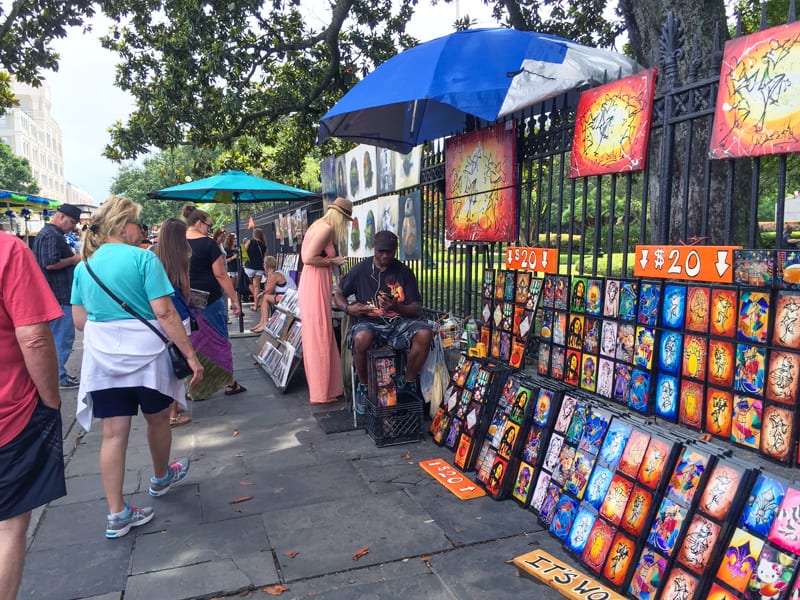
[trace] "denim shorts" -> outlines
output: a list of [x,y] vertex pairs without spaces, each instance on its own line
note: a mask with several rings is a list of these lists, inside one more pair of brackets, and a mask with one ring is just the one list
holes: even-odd
[[93,404],[93,413],[96,418],[103,418],[121,416],[136,416],[140,406],[144,414],[155,414],[169,407],[174,399],[156,390],[140,386],[134,387],[110,388],[91,392]]
[[411,346],[411,342],[415,333],[422,330],[429,330],[433,327],[426,321],[413,319],[397,318],[391,321],[376,321],[360,320],[353,325],[348,335],[347,346],[352,350],[354,335],[360,331],[368,330],[372,332],[373,338],[373,346],[388,346],[397,350],[408,350]]
[[60,411],[48,407],[40,400],[28,423],[19,435],[0,449],[0,522],[25,513],[35,508],[66,495],[62,438],[62,423]]

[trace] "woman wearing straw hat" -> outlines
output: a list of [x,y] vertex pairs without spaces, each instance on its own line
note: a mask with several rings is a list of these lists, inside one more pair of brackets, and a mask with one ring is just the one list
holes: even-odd
[[311,403],[335,402],[344,392],[339,353],[334,334],[332,320],[332,276],[346,260],[339,250],[346,244],[348,223],[352,220],[352,202],[339,196],[328,206],[325,214],[310,226],[304,237],[301,249],[303,267],[298,290],[298,300],[302,321],[302,340],[304,365]]

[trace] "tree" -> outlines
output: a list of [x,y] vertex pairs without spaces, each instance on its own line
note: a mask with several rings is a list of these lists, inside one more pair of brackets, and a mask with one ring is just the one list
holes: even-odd
[[[294,184],[307,155],[318,158],[344,149],[338,141],[327,141],[319,151],[314,148],[318,122],[322,115],[363,76],[398,52],[418,43],[405,30],[418,1],[334,0],[324,22],[308,19],[310,10],[299,2],[280,0],[268,3],[239,0],[215,4],[213,11],[188,0],[105,0],[102,10],[118,24],[104,40],[104,46],[118,53],[122,61],[117,74],[117,85],[133,95],[138,106],[126,123],[114,123],[105,155],[115,160],[133,159],[154,147],[163,149],[184,145],[229,148],[243,160],[257,167],[264,147],[274,148],[272,178]],[[607,0],[525,0],[521,2],[499,1],[493,6],[497,17],[507,14],[505,23],[527,29],[535,27],[591,43],[609,44],[621,27],[600,17]],[[553,9],[546,21],[538,16],[542,7]],[[455,27],[464,28],[472,22],[467,14]],[[246,136],[259,144],[236,142]]]
[[26,158],[15,155],[7,144],[0,142],[0,189],[26,194],[34,195],[39,192],[39,188],[38,184],[33,177],[29,162]]
[[9,74],[19,81],[38,86],[42,83],[42,70],[58,70],[58,55],[49,46],[54,39],[65,37],[69,27],[82,25],[85,19],[94,15],[94,2],[90,0],[13,0],[8,8],[3,7],[9,3],[0,3],[0,115],[17,103],[10,88],[11,79]]

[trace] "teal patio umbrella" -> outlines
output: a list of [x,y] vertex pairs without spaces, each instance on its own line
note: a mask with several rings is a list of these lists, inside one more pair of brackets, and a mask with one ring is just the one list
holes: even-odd
[[[305,201],[321,198],[318,194],[247,174],[240,171],[228,171],[217,175],[147,193],[149,199],[166,200],[191,201],[198,203],[232,203],[235,208],[236,233],[237,241],[241,239],[239,223],[240,219],[240,204],[273,201]],[[243,313],[239,320],[240,332],[243,332]],[[241,294],[238,295],[241,307]]]

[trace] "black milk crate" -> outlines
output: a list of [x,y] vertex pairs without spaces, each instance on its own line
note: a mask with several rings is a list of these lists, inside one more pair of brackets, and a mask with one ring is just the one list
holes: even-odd
[[371,397],[366,404],[365,421],[366,433],[374,442],[377,447],[402,444],[421,441],[423,437],[422,423],[423,405],[421,398],[415,398],[411,401],[403,402],[403,398],[410,398],[409,394],[399,393],[397,404],[390,406],[378,406]]

